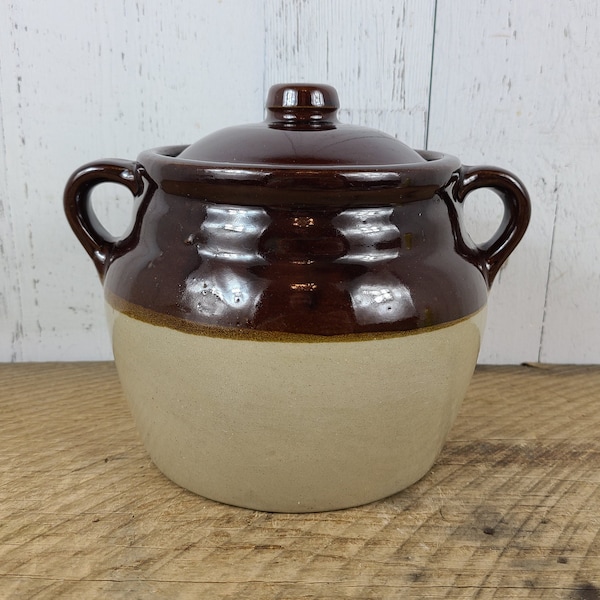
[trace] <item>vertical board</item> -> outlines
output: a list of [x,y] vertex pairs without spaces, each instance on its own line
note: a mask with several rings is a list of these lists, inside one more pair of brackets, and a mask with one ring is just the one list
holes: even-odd
[[267,0],[266,4],[265,73],[265,88],[275,83],[296,82],[328,83],[337,88],[342,108],[340,118],[344,121],[378,128],[396,136],[413,147],[424,147],[428,106],[435,0],[418,1],[370,0],[333,0],[326,2],[319,0]]
[[600,195],[598,191],[600,148],[600,9],[598,3],[580,0],[572,3],[554,3],[549,22],[548,45],[555,45],[553,70],[554,94],[551,98],[552,112],[547,126],[551,133],[550,144],[553,148],[554,192],[557,201],[540,356],[540,361],[555,363],[600,363]]
[[[504,0],[492,3],[481,0],[466,0],[460,3],[439,2],[436,31],[429,146],[459,155],[466,164],[486,163],[507,168],[522,178],[532,195],[533,213],[530,229],[500,275],[491,294],[488,328],[481,357],[482,361],[494,363],[532,361],[560,356],[545,350],[540,357],[540,344],[555,218],[557,236],[568,236],[574,222],[588,223],[593,197],[593,184],[590,178],[590,145],[581,145],[580,140],[597,139],[599,129],[597,98],[586,83],[585,72],[600,71],[598,36],[592,41],[592,29],[598,29],[596,4],[582,0],[570,3],[551,0],[541,6],[531,2]],[[468,203],[481,221],[493,221],[488,199],[475,196]],[[570,354],[570,361],[590,362],[600,360],[598,352],[591,354]],[[565,288],[576,284],[581,273],[568,275],[565,267]],[[546,337],[558,322],[550,323],[552,308],[547,315]],[[599,295],[598,283],[579,288]],[[570,226],[565,220],[564,202],[570,204]],[[589,303],[588,314],[598,316],[598,309]],[[591,333],[580,326],[578,335],[586,337]],[[580,257],[581,246],[566,257]],[[598,242],[588,242],[590,252],[594,243],[597,256]],[[553,265],[551,278],[557,277],[557,267]],[[553,260],[559,252],[556,238]],[[578,65],[578,61],[588,61],[588,66]],[[590,35],[586,41],[584,34],[586,27]],[[587,120],[596,113],[596,122]]]
[[[231,122],[255,120],[262,114],[263,22],[262,3],[212,0],[198,4],[184,0],[88,2],[64,0],[48,4],[25,0],[2,5],[4,32],[0,39],[0,91],[3,128],[0,198],[2,214],[2,263],[0,360],[61,360],[109,358],[111,354],[104,321],[101,288],[92,265],[68,227],[62,209],[62,192],[69,174],[84,162],[109,156],[134,159],[145,148],[192,141]],[[101,216],[119,224],[132,203],[125,193],[105,190]]]
[[[0,93],[0,362],[15,361],[18,357],[17,348],[21,334],[22,318],[18,301],[20,295],[19,274],[15,264],[17,254],[15,241],[14,220],[8,200],[8,165],[9,159],[5,139],[4,113],[5,113],[2,95]],[[0,60],[0,79],[4,65]],[[0,19],[2,15],[2,9],[0,9]]]

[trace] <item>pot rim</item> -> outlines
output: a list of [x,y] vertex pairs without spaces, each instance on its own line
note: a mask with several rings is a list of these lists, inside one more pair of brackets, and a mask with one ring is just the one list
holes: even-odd
[[[249,204],[286,204],[292,201],[298,201],[301,194],[303,204],[316,205],[332,201],[336,204],[340,203],[385,204],[431,198],[436,192],[450,184],[453,175],[462,165],[456,156],[428,150],[417,151],[426,161],[421,163],[373,165],[296,165],[242,164],[197,161],[178,157],[188,145],[169,145],[143,151],[138,157],[138,162],[150,179],[167,194],[204,199],[210,198],[217,202]],[[280,197],[283,190],[286,198]],[[271,195],[279,195],[279,200]],[[392,194],[387,199],[382,196]]]

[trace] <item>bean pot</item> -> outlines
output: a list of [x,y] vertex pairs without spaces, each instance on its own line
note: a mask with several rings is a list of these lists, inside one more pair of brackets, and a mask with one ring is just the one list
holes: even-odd
[[[103,285],[115,359],[122,386],[144,445],[155,465],[174,482],[205,497],[241,507],[278,512],[312,512],[356,506],[392,495],[425,476],[440,453],[471,379],[479,351],[489,289],[500,268],[522,238],[529,221],[530,205],[526,189],[514,175],[498,168],[464,166],[453,156],[431,151],[416,151],[381,131],[339,123],[337,92],[328,85],[276,85],[269,91],[265,122],[222,129],[191,145],[169,146],[142,152],[136,160],[103,160],[84,165],[71,176],[65,191],[65,209],[70,225],[95,265]],[[505,216],[489,242],[475,245],[462,225],[464,198],[478,188],[491,188],[503,202]],[[92,188],[107,181],[127,187],[133,199],[133,218],[129,230],[117,240],[100,223],[91,206]]]

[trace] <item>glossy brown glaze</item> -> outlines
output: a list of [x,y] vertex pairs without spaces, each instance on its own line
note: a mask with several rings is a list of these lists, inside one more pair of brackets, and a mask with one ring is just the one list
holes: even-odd
[[183,149],[178,158],[204,163],[219,163],[223,165],[314,167],[366,166],[422,164],[426,161],[414,150],[392,136],[370,128],[341,123],[336,116],[339,105],[336,91],[331,86],[295,84],[272,87],[267,97],[265,121],[259,123],[230,127],[216,132]]
[[156,192],[146,208],[140,235],[116,248],[106,272],[105,285],[107,292],[130,303],[202,325],[309,334],[334,335],[379,331],[401,331],[446,323],[476,312],[486,303],[487,287],[475,254],[468,260],[453,251],[455,233],[447,204],[453,202],[446,193],[428,200],[381,208],[304,209],[245,207],[169,198]]
[[[461,167],[457,158],[432,152],[418,152],[379,132],[337,122],[337,93],[327,86],[277,86],[270,91],[266,122],[223,130],[191,146],[177,146],[142,152],[137,163],[107,161],[85,165],[72,176],[65,193],[65,208],[71,224],[104,280],[108,301],[139,318],[188,330],[195,324],[205,333],[207,327],[326,336],[408,331],[451,323],[474,313],[485,305],[488,289],[500,267],[524,234],[529,218],[529,201],[523,185],[510,173],[489,167]],[[136,199],[134,224],[125,239],[113,240],[96,220],[90,207],[90,189],[106,180],[125,184]],[[475,246],[461,226],[462,205],[467,194],[482,186],[495,190],[505,204],[505,217],[496,235],[486,244]]]

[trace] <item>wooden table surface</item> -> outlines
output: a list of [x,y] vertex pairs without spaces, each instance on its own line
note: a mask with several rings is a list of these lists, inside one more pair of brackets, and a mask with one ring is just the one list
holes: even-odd
[[388,499],[352,510],[300,515],[270,514],[220,505],[176,487],[153,466],[139,442],[112,363],[0,364],[0,598],[128,598],[326,599],[343,598],[546,598],[600,600],[600,367],[525,366],[479,367],[446,447],[431,472],[414,486]]

